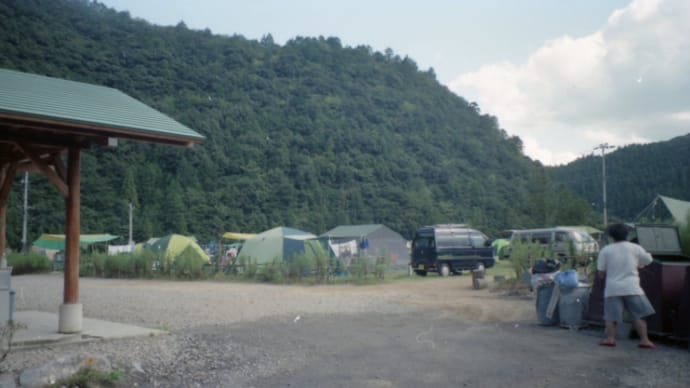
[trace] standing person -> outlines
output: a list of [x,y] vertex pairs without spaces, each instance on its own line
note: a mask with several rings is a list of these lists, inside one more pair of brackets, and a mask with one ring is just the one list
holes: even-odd
[[638,270],[652,262],[652,256],[642,247],[627,240],[628,231],[626,226],[622,224],[613,224],[608,227],[607,234],[615,241],[604,247],[598,255],[597,263],[598,277],[606,279],[604,297],[604,317],[606,328],[606,338],[600,342],[600,346],[608,346],[612,347],[616,345],[616,322],[622,322],[624,307],[629,311],[633,319],[634,326],[640,338],[639,347],[653,349],[657,347],[648,339],[647,323],[643,318],[656,313],[653,308],[640,285]]

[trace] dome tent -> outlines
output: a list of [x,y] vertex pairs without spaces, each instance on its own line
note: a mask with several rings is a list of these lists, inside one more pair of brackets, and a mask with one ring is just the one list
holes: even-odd
[[320,243],[315,240],[316,236],[308,232],[288,227],[277,227],[258,234],[255,236],[245,241],[238,255],[238,259],[251,259],[258,264],[265,264],[273,262],[276,258],[284,261],[288,260],[291,256],[312,252],[311,245]]
[[181,255],[185,250],[188,254],[192,254],[196,258],[204,259],[205,262],[209,262],[209,258],[203,250],[192,238],[176,234],[172,234],[157,239],[153,239],[146,243],[137,245],[135,251],[139,252],[144,249],[149,250],[155,253],[161,253],[168,259],[173,260]]

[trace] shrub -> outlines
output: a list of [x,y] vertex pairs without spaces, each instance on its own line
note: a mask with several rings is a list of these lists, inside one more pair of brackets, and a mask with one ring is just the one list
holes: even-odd
[[53,385],[61,387],[115,387],[121,377],[121,372],[117,371],[117,370],[109,372],[99,370],[89,366],[85,366],[80,368],[77,372],[70,376],[56,381]]
[[175,272],[175,277],[179,279],[185,279],[189,280],[196,279],[201,279],[203,271],[202,270],[207,261],[203,258],[198,256],[191,246],[189,246],[176,257],[174,261]]
[[259,278],[261,281],[275,283],[282,281],[282,262],[279,258],[275,258],[272,262],[265,265],[262,269],[259,274]]
[[79,275],[89,277],[105,277],[105,269],[107,257],[105,254],[91,254],[89,255],[81,255],[80,260]]
[[328,267],[329,263],[328,253],[321,244],[318,244],[313,247],[314,259],[313,261],[314,265],[314,269],[315,279],[317,283],[323,283],[328,277],[330,271]]
[[7,257],[8,266],[12,266],[12,274],[16,275],[32,273],[52,272],[52,263],[49,258],[41,254],[30,252],[25,254],[21,253],[10,253]]
[[359,257],[353,259],[350,265],[349,271],[352,276],[358,281],[366,279],[368,273],[370,272],[369,267],[369,257]]
[[380,279],[384,279],[386,273],[388,269],[390,263],[390,259],[388,255],[384,253],[384,254],[376,258],[376,263],[374,267],[374,272],[375,278]]
[[162,258],[162,256],[156,254],[149,250],[143,250],[140,252],[132,254],[133,261],[132,265],[134,273],[133,276],[143,278],[152,278],[154,274],[155,263],[160,261]]
[[512,243],[511,250],[510,259],[512,263],[515,274],[518,279],[522,276],[522,273],[529,270],[532,266],[535,258],[550,258],[552,254],[551,250],[547,248],[543,248],[538,242],[524,243],[518,239],[517,239]]
[[290,280],[295,281],[301,281],[302,277],[307,276],[311,273],[314,266],[314,258],[309,255],[304,253],[297,255],[293,255],[288,259],[287,264],[287,275]]

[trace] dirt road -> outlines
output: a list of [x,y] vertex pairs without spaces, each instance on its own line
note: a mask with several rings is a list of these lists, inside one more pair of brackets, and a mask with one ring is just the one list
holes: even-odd
[[[597,386],[632,387],[690,387],[690,353],[687,349],[666,345],[655,351],[638,349],[634,340],[620,339],[617,348],[598,347],[601,329],[573,331],[565,329],[540,327],[535,324],[534,302],[530,296],[508,296],[487,290],[472,291],[470,277],[430,278],[370,286],[282,286],[232,283],[136,281],[81,279],[81,291],[86,317],[112,320],[172,330],[167,336],[92,343],[72,346],[13,353],[5,363],[14,372],[68,352],[104,354],[124,374],[121,386],[158,387],[413,387],[425,386],[510,387],[570,387]],[[17,306],[24,310],[57,309],[62,279],[47,276],[13,277],[13,286],[22,293]]]

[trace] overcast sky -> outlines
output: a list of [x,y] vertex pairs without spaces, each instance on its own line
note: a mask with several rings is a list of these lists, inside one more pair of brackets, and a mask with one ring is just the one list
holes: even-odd
[[276,43],[281,44],[296,36],[337,36],[345,46],[369,45],[378,52],[390,47],[398,55],[411,57],[423,71],[433,66],[440,82],[468,100],[477,102],[482,112],[497,116],[500,124],[508,133],[522,137],[527,155],[549,165],[564,163],[590,153],[601,143],[619,145],[667,140],[690,132],[690,1],[680,0],[352,0],[344,1],[298,0],[100,0],[105,4],[158,25],[173,25],[182,20],[191,29],[209,28],[213,33],[229,35],[238,34],[250,39],[259,39],[270,32]]

